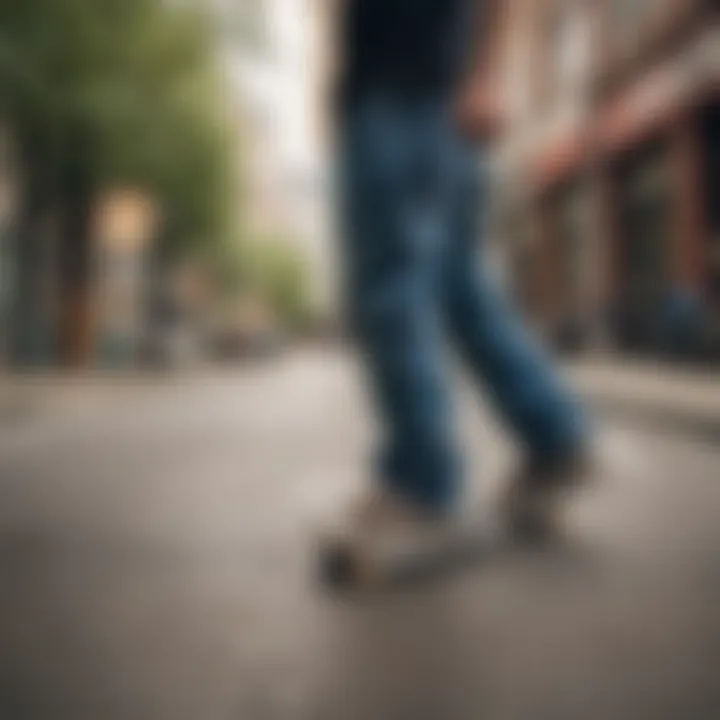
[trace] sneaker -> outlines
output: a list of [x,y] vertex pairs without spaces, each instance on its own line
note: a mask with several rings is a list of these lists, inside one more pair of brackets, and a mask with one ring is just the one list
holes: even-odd
[[324,533],[320,540],[320,571],[323,580],[334,587],[375,585],[390,580],[397,579],[422,571],[459,555],[462,550],[471,550],[480,534],[476,525],[467,521],[458,513],[450,511],[434,511],[420,506],[404,497],[383,488],[376,488],[351,505],[334,528]]
[[511,535],[516,539],[533,542],[548,540],[562,532],[565,525],[565,512],[568,506],[568,500],[574,491],[585,485],[594,477],[597,467],[597,458],[593,450],[584,447],[580,450],[551,461],[530,460],[523,465],[512,478],[503,503],[503,514],[507,521]]

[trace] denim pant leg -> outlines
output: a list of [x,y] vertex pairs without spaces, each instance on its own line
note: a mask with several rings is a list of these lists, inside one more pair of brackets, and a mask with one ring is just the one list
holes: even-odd
[[586,420],[578,403],[556,374],[549,358],[523,325],[520,319],[489,277],[477,252],[478,240],[482,230],[485,172],[483,160],[465,146],[459,137],[456,141],[458,162],[464,165],[462,188],[455,194],[454,229],[446,257],[444,288],[446,307],[453,336],[475,375],[487,388],[501,415],[534,456],[552,457],[575,448],[586,437]]
[[439,292],[440,255],[446,244],[449,217],[438,160],[438,147],[433,145],[432,121],[420,111],[410,113],[388,106],[367,104],[345,123],[343,141],[344,219],[350,310],[383,424],[384,437],[378,473],[383,483],[421,503],[433,507],[441,507],[453,502],[459,489],[458,459],[453,443],[448,394],[441,342],[441,299]]

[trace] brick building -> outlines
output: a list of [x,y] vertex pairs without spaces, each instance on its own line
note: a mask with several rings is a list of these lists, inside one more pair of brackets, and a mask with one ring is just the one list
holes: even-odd
[[595,60],[593,4],[587,0],[511,0],[505,82],[505,103],[508,109],[508,131],[498,147],[499,187],[496,204],[502,205],[499,233],[508,247],[509,262],[520,303],[534,324],[550,337],[567,333],[575,326],[589,327],[597,300],[592,275],[597,243],[591,176],[589,169],[590,144],[589,132],[592,122],[592,75]]
[[720,200],[718,192],[720,65],[720,18],[712,0],[546,0],[539,2],[514,0],[513,24],[517,25],[508,52],[508,83],[512,83],[511,124],[503,144],[508,192],[517,199],[508,212],[515,226],[509,229],[519,291],[531,315],[553,339],[575,345],[606,339],[615,349],[657,353],[675,351],[710,352],[720,312]]
[[665,350],[675,312],[683,314],[682,322],[699,322],[706,326],[702,333],[713,333],[720,301],[718,153],[720,114],[720,13],[710,0],[657,0],[641,3],[607,3],[598,31],[602,52],[595,79],[596,109],[596,151],[606,252],[602,278],[606,295],[617,303],[614,334],[620,346],[642,351]]

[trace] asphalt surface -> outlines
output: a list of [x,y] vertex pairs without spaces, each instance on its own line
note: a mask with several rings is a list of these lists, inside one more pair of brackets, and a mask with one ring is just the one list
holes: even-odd
[[[69,388],[42,387],[28,394],[16,393],[0,417],[0,719],[67,720],[448,719],[715,719],[720,712],[720,446],[614,419],[600,428],[602,446],[613,460],[613,472],[578,501],[572,519],[572,537],[563,547],[491,554],[479,566],[419,587],[358,598],[333,597],[316,584],[312,570],[312,531],[320,518],[352,493],[363,480],[363,460],[374,432],[357,372],[345,356],[307,353],[268,365],[158,379],[76,382]],[[489,503],[517,454],[488,415],[487,405],[460,382],[459,411],[473,487]]]

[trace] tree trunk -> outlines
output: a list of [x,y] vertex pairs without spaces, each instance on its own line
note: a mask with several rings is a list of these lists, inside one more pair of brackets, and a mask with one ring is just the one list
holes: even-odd
[[92,185],[80,168],[67,174],[62,190],[60,238],[60,309],[60,351],[63,364],[74,369],[90,365],[94,352],[94,322],[92,284],[91,279],[92,267],[91,218],[94,194]]
[[51,354],[52,338],[46,314],[43,310],[43,278],[42,267],[44,258],[43,247],[43,224],[47,215],[48,203],[45,188],[35,179],[32,170],[26,170],[27,181],[21,193],[17,218],[11,240],[15,262],[10,313],[8,352],[10,363],[17,368],[37,367],[47,362]]

